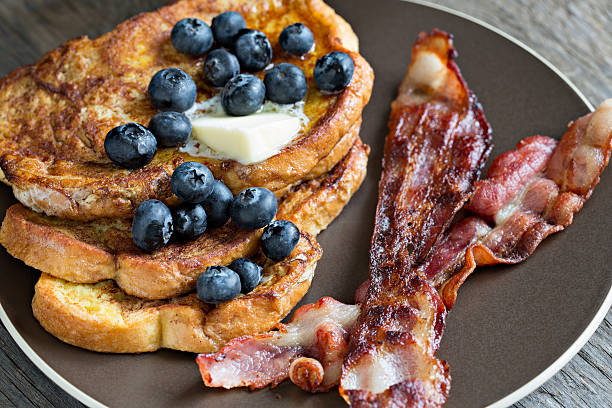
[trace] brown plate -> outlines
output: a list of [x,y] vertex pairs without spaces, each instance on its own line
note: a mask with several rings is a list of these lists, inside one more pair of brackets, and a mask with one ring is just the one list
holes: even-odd
[[[482,268],[461,288],[456,306],[450,314],[439,355],[450,363],[453,382],[448,407],[507,406],[528,393],[552,375],[578,351],[603,318],[610,304],[612,228],[608,198],[612,196],[612,171],[607,170],[591,198],[568,229],[547,239],[527,261],[517,266]],[[375,69],[376,78],[372,100],[364,113],[362,136],[372,148],[368,178],[341,216],[319,237],[325,253],[320,263],[311,289],[303,302],[311,302],[326,294],[350,303],[355,289],[367,276],[368,254],[389,105],[409,61],[410,46],[419,31],[438,27],[454,34],[459,55],[458,63],[472,89],[476,92],[494,129],[495,155],[512,148],[519,139],[537,133],[559,137],[569,121],[590,110],[588,102],[549,65],[508,37],[462,17],[422,5],[398,1],[330,0],[331,5],[352,24],[360,38],[362,52]],[[64,344],[45,332],[32,317],[30,304],[37,273],[1,250],[0,317],[22,349],[45,373],[75,397],[91,406],[138,407],[252,406],[261,407],[297,405],[316,408],[344,405],[336,392],[312,396],[289,384],[257,392],[208,390],[203,387],[192,354],[168,351],[139,355],[110,355],[93,353]],[[0,75],[22,64],[32,62],[57,44],[81,34],[98,35],[133,14],[164,4],[164,0],[123,1],[3,0],[0,16],[4,34],[0,40]],[[0,212],[15,202],[8,188],[0,187]]]

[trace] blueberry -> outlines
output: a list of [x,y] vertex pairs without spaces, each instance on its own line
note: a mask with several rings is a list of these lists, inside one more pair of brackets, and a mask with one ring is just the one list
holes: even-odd
[[350,56],[344,52],[334,51],[325,55],[316,61],[315,67],[313,73],[315,82],[319,89],[329,92],[338,92],[345,88],[351,81],[354,71],[354,64]]
[[268,39],[264,33],[256,30],[248,29],[243,29],[238,33],[234,43],[234,52],[240,63],[242,69],[246,71],[258,71],[263,69],[270,64],[272,57],[272,48]]
[[171,178],[171,188],[174,194],[181,200],[191,203],[200,203],[206,199],[212,191],[214,179],[210,170],[203,164],[195,162],[185,162],[178,166],[174,171]]
[[104,142],[105,151],[110,160],[122,167],[129,169],[135,169],[140,168],[151,162],[157,150],[157,143],[154,135],[142,125],[135,123],[128,123],[114,128],[107,133]]
[[183,112],[192,107],[196,99],[197,93],[196,85],[192,78],[187,73],[180,69],[176,68],[168,68],[157,72],[153,77],[148,87],[148,96],[153,105],[158,109],[164,111],[174,111]]
[[311,50],[314,43],[314,38],[312,32],[303,24],[298,22],[284,28],[279,37],[279,43],[284,50],[292,54],[299,55],[303,55],[307,53]]
[[241,283],[241,289],[242,293],[249,293],[262,281],[262,267],[246,258],[239,258],[232,262],[228,267],[230,269],[234,271],[239,275]]
[[226,113],[233,116],[244,116],[256,112],[262,104],[264,100],[266,91],[263,82],[255,76],[250,74],[239,74],[228,81],[222,91],[221,96],[222,105]]
[[233,223],[242,229],[248,230],[261,228],[269,224],[277,213],[277,199],[271,191],[265,188],[259,187],[251,187],[240,192],[234,199],[230,208],[230,215]]
[[169,240],[173,232],[173,222],[172,215],[168,207],[159,200],[151,199],[140,204],[135,213],[132,224],[132,235],[134,242],[138,247],[147,252],[152,252],[163,247]]
[[201,204],[195,204],[185,203],[173,210],[173,216],[174,234],[184,240],[192,240],[204,233],[207,227],[207,215]]
[[171,41],[173,45],[179,52],[191,55],[198,56],[202,55],[208,51],[211,47],[213,42],[213,33],[209,26],[202,20],[195,18],[184,18],[175,24],[171,32]]
[[234,198],[232,193],[226,185],[221,180],[214,180],[212,191],[210,194],[202,203],[203,204],[207,214],[207,218],[208,226],[212,228],[224,225],[230,217],[230,212],[229,212],[231,204]]
[[181,145],[185,142],[191,133],[192,127],[190,119],[182,113],[178,112],[172,112],[168,111],[159,113],[153,116],[149,123],[148,128],[155,136],[159,145],[166,147],[171,147]]
[[222,87],[226,84],[228,80],[240,73],[240,65],[236,56],[224,49],[215,49],[209,53],[204,62],[204,74],[206,79],[215,87]]
[[239,275],[232,270],[224,266],[211,266],[206,268],[205,272],[200,275],[197,280],[197,292],[198,296],[203,302],[215,304],[231,300],[238,296],[241,290],[241,284]]
[[212,30],[215,40],[221,45],[227,47],[231,47],[235,36],[240,30],[246,28],[246,22],[240,13],[232,11],[228,11],[220,14],[213,19],[211,25]]
[[265,74],[264,81],[267,99],[280,104],[289,104],[297,102],[303,99],[307,91],[307,84],[305,76],[302,70],[297,66],[287,63],[280,63]]
[[300,235],[299,229],[292,222],[285,220],[276,220],[266,227],[263,232],[261,239],[262,252],[269,258],[275,261],[279,261],[289,256],[299,241]]

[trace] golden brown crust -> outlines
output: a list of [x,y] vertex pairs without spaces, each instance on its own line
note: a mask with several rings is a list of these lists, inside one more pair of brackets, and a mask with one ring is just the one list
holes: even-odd
[[304,233],[289,259],[273,264],[264,265],[264,281],[252,292],[216,306],[205,304],[192,294],[168,300],[146,300],[126,295],[111,281],[105,281],[95,284],[77,284],[68,282],[43,273],[36,284],[32,305],[34,316],[47,331],[67,343],[99,352],[126,353],[136,353],[152,351],[162,348],[168,348],[198,353],[213,352],[232,338],[251,333],[269,330],[287,315],[309,288],[316,264],[323,252],[312,236]]
[[[175,243],[151,254],[145,254],[134,246],[130,233],[130,221],[122,219],[104,219],[88,222],[61,219],[40,215],[18,204],[8,208],[0,233],[0,241],[10,254],[41,271],[72,282],[91,283],[107,279],[115,279],[120,287],[128,294],[149,299],[164,299],[194,290],[196,277],[209,265],[226,264],[239,257],[252,255],[257,250],[261,231],[243,231],[230,224],[208,231],[196,240],[186,243]],[[337,216],[360,185],[365,175],[369,148],[358,140],[347,155],[331,172],[293,188],[279,204],[278,218],[291,220],[304,232],[315,235],[323,229]]]
[[[37,64],[16,69],[0,81],[0,165],[17,198],[28,207],[52,215],[83,220],[101,217],[129,217],[140,202],[150,198],[157,198],[171,203],[173,199],[168,180],[173,169],[186,159],[203,162],[235,192],[249,186],[264,186],[276,192],[303,179],[323,160],[358,121],[371,93],[373,73],[366,61],[357,53],[357,38],[347,23],[320,0],[291,0],[275,1],[244,0],[224,1],[184,0],[152,12],[139,15],[121,24],[114,30],[94,40],[85,37],[73,40],[47,54]],[[160,149],[152,163],[142,169],[131,171],[123,170],[110,163],[104,152],[103,143],[107,131],[120,124],[131,121],[147,124],[154,111],[146,96],[146,88],[152,75],[162,67],[177,66],[190,73],[198,85],[200,99],[212,92],[199,74],[203,57],[195,58],[177,53],[169,43],[169,33],[174,23],[185,16],[198,17],[208,22],[221,11],[229,9],[241,10],[249,26],[266,32],[273,43],[276,63],[287,60],[302,67],[309,81],[305,112],[311,121],[307,130],[280,153],[262,162],[250,165],[191,156],[173,149]],[[338,95],[322,95],[313,83],[312,69],[317,58],[332,50],[342,50],[350,54],[356,64],[352,83]],[[275,41],[284,26],[298,20],[309,26],[315,35],[316,49],[304,60],[286,55]]]

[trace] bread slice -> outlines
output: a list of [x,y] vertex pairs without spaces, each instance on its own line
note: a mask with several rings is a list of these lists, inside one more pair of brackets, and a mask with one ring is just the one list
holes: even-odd
[[[151,254],[146,254],[134,246],[131,236],[131,221],[123,219],[103,219],[87,222],[83,222],[45,216],[28,209],[19,203],[8,209],[0,231],[0,241],[10,254],[33,267],[58,278],[77,283],[91,283],[112,279],[129,295],[151,299],[166,299],[193,291],[197,277],[207,266],[219,264],[225,265],[240,257],[253,255],[258,249],[261,230],[249,231],[240,230],[230,222],[222,227],[210,230],[195,240],[187,243],[173,243]],[[369,148],[358,139],[343,160],[334,167],[329,173],[294,187],[279,203],[277,218],[293,221],[302,232],[315,236],[337,216],[360,185],[365,175]]]
[[[94,40],[84,37],[70,41],[45,55],[36,64],[19,68],[0,80],[0,165],[3,179],[10,184],[17,199],[30,208],[49,215],[88,221],[102,217],[130,217],[141,202],[154,197],[172,205],[176,199],[170,190],[169,181],[173,169],[186,160],[203,162],[236,193],[246,187],[263,186],[275,191],[280,198],[291,185],[327,172],[345,155],[338,150],[330,156],[336,145],[357,125],[372,90],[373,72],[367,62],[359,55],[357,38],[349,25],[321,0],[182,0],[153,12],[141,14],[119,25],[112,31]],[[103,144],[106,133],[112,128],[127,122],[147,124],[155,112],[147,97],[146,90],[153,73],[163,68],[179,67],[191,74],[198,86],[198,99],[208,99],[214,92],[200,74],[204,55],[197,58],[178,53],[169,42],[170,31],[176,22],[185,17],[198,17],[209,23],[214,16],[226,10],[238,10],[246,19],[249,27],[261,30],[267,34],[274,48],[274,63],[290,62],[304,69],[309,85],[304,108],[309,122],[298,137],[278,154],[259,163],[244,165],[234,161],[194,157],[173,148],[160,148],[152,163],[139,170],[124,170],[111,163],[105,154]],[[312,72],[316,59],[333,50],[346,51],[354,61],[355,71],[350,85],[337,95],[322,94],[313,83]],[[315,49],[305,58],[293,57],[283,52],[278,43],[278,35],[284,27],[299,20],[311,29],[315,37]]]
[[138,353],[167,348],[198,353],[215,351],[232,338],[247,334],[266,331],[283,319],[308,290],[318,260],[323,252],[312,235],[304,232],[290,257],[278,263],[265,265],[263,282],[252,292],[216,306],[205,304],[194,293],[168,300],[147,300],[127,295],[111,280],[93,284],[75,284],[43,273],[36,284],[32,305],[34,316],[47,331],[67,343],[94,351],[117,353]]

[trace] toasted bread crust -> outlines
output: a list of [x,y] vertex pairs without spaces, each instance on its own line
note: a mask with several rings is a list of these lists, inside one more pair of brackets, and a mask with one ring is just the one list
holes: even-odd
[[[358,52],[357,39],[349,25],[321,0],[264,0],[229,0],[223,1],[183,0],[153,12],[141,14],[121,24],[114,30],[94,40],[85,37],[73,40],[47,54],[35,64],[17,69],[0,81],[0,166],[16,197],[27,206],[37,211],[60,217],[87,220],[102,217],[129,217],[141,201],[155,197],[171,204],[175,199],[169,187],[169,179],[174,168],[186,160],[200,161],[208,165],[217,178],[221,178],[234,193],[248,186],[263,186],[279,192],[307,177],[358,121],[371,93],[374,72]],[[198,86],[199,98],[205,98],[212,92],[199,73],[203,57],[193,58],[176,52],[168,40],[173,23],[184,17],[198,17],[208,22],[218,13],[229,9],[241,11],[249,26],[266,32],[274,45],[275,63],[286,61],[299,65],[306,73],[309,84],[305,112],[311,121],[304,133],[277,155],[262,162],[250,165],[191,156],[173,149],[159,149],[152,163],[136,171],[123,170],[110,163],[104,152],[103,141],[109,129],[132,120],[146,125],[155,112],[146,95],[146,88],[152,75],[161,68],[172,66],[183,68],[193,76]],[[317,58],[331,50],[343,50],[351,56],[356,66],[351,84],[338,95],[324,95],[317,90],[312,78],[312,69]],[[304,60],[289,56],[280,49],[276,40],[284,25],[302,20],[315,33],[316,49]]]
[[289,258],[278,263],[265,265],[263,282],[252,292],[216,306],[205,304],[192,294],[169,300],[146,300],[125,295],[111,280],[93,284],[74,284],[43,273],[36,284],[32,305],[34,316],[47,331],[67,343],[94,351],[118,353],[138,353],[167,348],[198,353],[215,351],[232,338],[245,334],[270,330],[276,324],[283,319],[308,290],[318,260],[321,256],[322,250],[313,237],[304,232],[297,246]]
[[[196,240],[185,243],[175,243],[151,254],[145,254],[134,246],[130,233],[131,225],[129,220],[111,219],[83,222],[52,218],[34,212],[17,203],[8,209],[0,231],[0,241],[10,254],[42,272],[76,283],[91,283],[113,278],[123,290],[130,295],[151,299],[163,299],[184,294],[194,289],[197,276],[209,265],[226,264],[239,257],[252,255],[258,249],[261,230],[243,231],[229,223],[222,227],[208,231]],[[291,220],[305,233],[316,235],[330,223],[340,212],[360,185],[365,175],[369,148],[358,139],[345,158],[329,173],[295,187],[280,201],[277,218]]]

